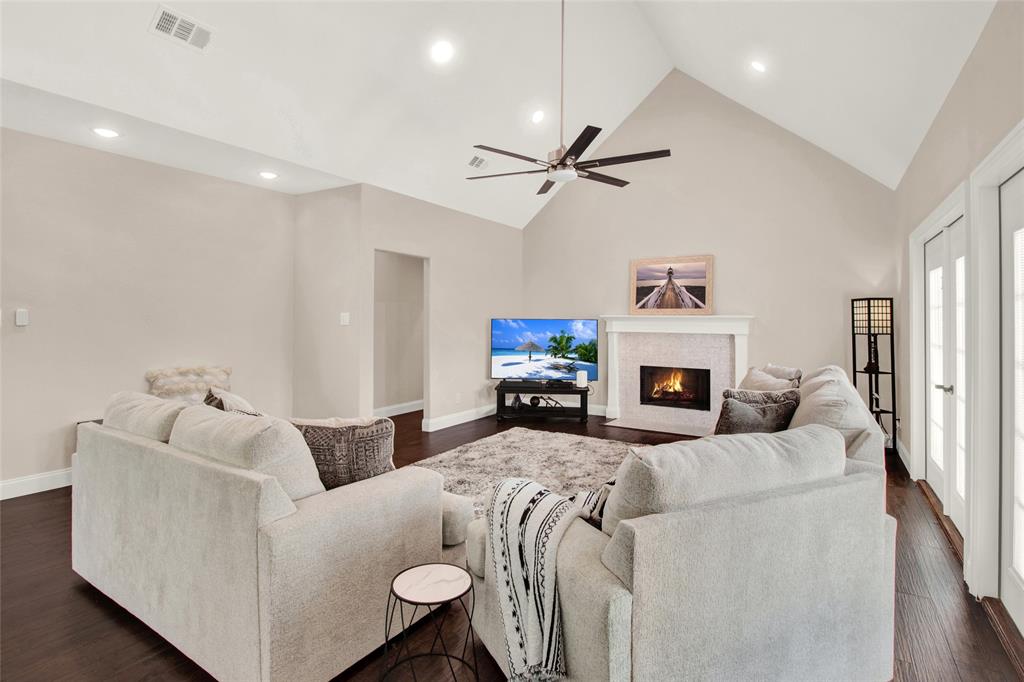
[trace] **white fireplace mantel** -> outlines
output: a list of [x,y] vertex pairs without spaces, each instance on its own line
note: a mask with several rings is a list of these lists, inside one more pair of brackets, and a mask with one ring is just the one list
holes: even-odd
[[604,322],[607,335],[607,375],[608,379],[607,416],[613,419],[619,418],[619,334],[630,333],[660,334],[664,333],[730,335],[734,338],[735,381],[739,381],[747,372],[748,340],[750,325],[754,318],[748,315],[605,315],[600,317]]

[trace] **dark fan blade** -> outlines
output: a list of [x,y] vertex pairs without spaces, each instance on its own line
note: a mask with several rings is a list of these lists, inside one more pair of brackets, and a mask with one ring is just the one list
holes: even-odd
[[553,187],[555,183],[549,180],[546,180],[539,189],[537,193],[538,195],[545,194]]
[[601,159],[592,159],[575,164],[576,169],[584,169],[594,167],[601,167],[613,165],[629,163],[670,156],[670,149],[662,150],[603,158]]
[[567,150],[558,163],[564,164],[568,158],[578,159],[595,139],[601,131],[601,128],[588,125]]
[[623,187],[629,184],[629,182],[616,178],[591,171],[579,171],[579,177],[585,179],[592,180],[607,184],[613,185],[619,187]]
[[548,163],[534,158],[512,152],[484,145],[474,145],[474,147],[480,149],[491,152],[504,155],[522,160],[547,166],[549,165]]
[[475,176],[467,177],[468,180],[501,177],[518,175],[529,174],[546,173],[547,169],[538,169],[536,170],[504,173],[481,176]]

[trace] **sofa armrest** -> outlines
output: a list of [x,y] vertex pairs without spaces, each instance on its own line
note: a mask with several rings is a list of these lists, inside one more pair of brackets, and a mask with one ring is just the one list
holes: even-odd
[[392,578],[407,567],[441,559],[442,475],[417,467],[407,467],[297,501],[295,513],[259,529],[259,588],[263,679],[316,680],[332,678],[383,643],[384,614]]
[[631,620],[633,600],[631,593],[623,584],[602,562],[602,554],[609,537],[582,519],[576,519],[567,530],[559,545],[556,570],[564,636],[567,668],[572,680],[604,680],[625,682],[631,679]]

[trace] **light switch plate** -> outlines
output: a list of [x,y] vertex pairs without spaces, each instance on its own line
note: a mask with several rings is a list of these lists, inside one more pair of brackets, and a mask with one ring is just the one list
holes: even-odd
[[346,326],[350,325],[350,313],[346,312],[342,312],[339,316],[339,322],[341,326]]
[[19,308],[15,310],[15,326],[20,327],[25,327],[29,325],[29,310],[24,308]]

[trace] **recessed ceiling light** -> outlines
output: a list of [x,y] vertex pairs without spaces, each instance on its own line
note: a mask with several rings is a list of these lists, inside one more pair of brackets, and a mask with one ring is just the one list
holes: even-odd
[[442,64],[449,62],[454,55],[454,48],[452,44],[444,39],[433,44],[430,51],[431,58],[435,63]]
[[97,135],[104,138],[114,138],[119,137],[119,133],[117,131],[107,128],[92,128],[93,132]]
[[767,69],[765,64],[759,61],[754,60],[750,64],[751,68],[756,71],[760,73],[765,73]]
[[532,114],[531,119],[534,124],[538,124],[542,122],[545,115],[543,110],[537,110]]
[[266,180],[275,180],[279,175],[275,172],[267,170],[258,172],[260,177]]

